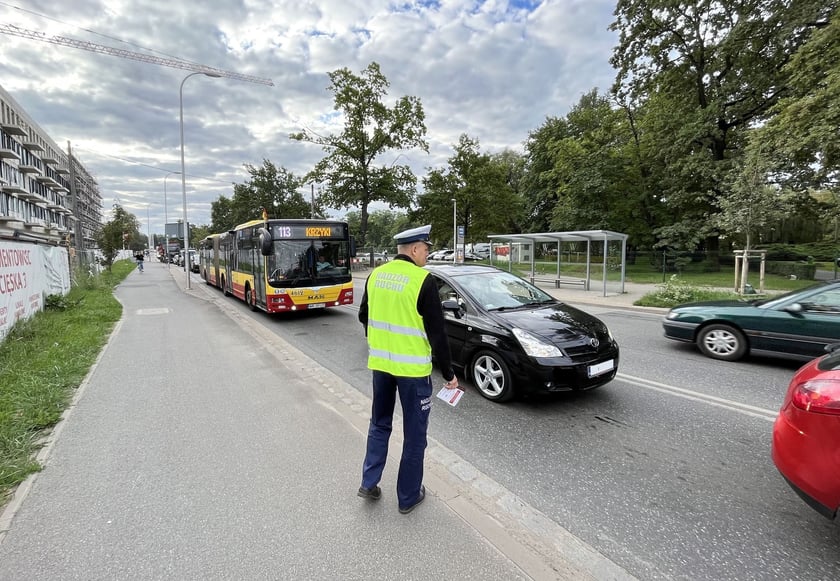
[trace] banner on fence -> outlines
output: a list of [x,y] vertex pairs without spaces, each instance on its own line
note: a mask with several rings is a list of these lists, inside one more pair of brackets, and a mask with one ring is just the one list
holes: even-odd
[[18,320],[29,318],[43,308],[46,296],[53,294],[66,295],[70,289],[69,257],[66,248],[23,243],[0,240],[0,342]]

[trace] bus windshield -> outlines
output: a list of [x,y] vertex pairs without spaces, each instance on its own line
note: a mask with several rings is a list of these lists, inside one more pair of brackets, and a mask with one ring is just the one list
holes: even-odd
[[327,240],[323,241],[303,240],[274,240],[273,245],[274,253],[266,258],[268,282],[271,286],[284,288],[289,287],[314,286],[348,282],[351,278],[349,259],[349,245],[348,241]]

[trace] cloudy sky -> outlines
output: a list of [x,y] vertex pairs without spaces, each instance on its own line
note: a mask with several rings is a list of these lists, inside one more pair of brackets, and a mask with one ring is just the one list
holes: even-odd
[[52,0],[0,0],[0,84],[63,150],[70,146],[99,183],[105,214],[116,201],[139,218],[144,232],[162,233],[165,215],[171,223],[183,217],[180,171],[179,86],[190,72],[3,33],[11,25],[51,37],[58,36],[165,59],[174,58],[272,81],[273,86],[226,78],[192,77],[184,83],[183,95],[188,219],[193,224],[210,224],[210,203],[221,195],[232,196],[232,184],[248,181],[244,164],[261,165],[264,158],[301,176],[325,155],[318,146],[289,140],[289,134],[305,128],[322,134],[339,133],[344,123],[334,113],[327,73],[345,67],[357,74],[375,60],[390,83],[387,105],[404,95],[418,96],[425,110],[430,154],[411,152],[400,157],[421,177],[430,168],[442,168],[462,133],[479,140],[482,152],[495,153],[506,148],[520,151],[529,132],[541,126],[547,116],[563,116],[590,89],[608,90],[615,76],[609,61],[617,36],[609,31],[615,0],[200,0],[193,2],[154,0],[79,0],[63,4]]

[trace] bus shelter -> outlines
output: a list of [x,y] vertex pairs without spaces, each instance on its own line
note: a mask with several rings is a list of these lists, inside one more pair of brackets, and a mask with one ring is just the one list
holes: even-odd
[[[593,244],[597,246],[603,245],[601,254],[602,286],[603,296],[607,296],[607,275],[610,270],[620,270],[620,294],[624,293],[626,266],[627,234],[602,230],[490,235],[491,251],[491,262],[495,257],[506,256],[511,270],[513,262],[530,262],[530,282],[553,283],[557,289],[562,285],[579,285],[585,290],[591,290],[592,275],[593,261]],[[536,249],[538,244],[551,244],[556,248],[556,271],[553,277],[544,273],[538,275],[536,267]],[[574,261],[574,271],[570,262],[563,273],[563,245],[571,246],[573,242],[576,249],[585,246],[584,275],[580,273],[580,261]],[[499,252],[499,247],[506,248],[506,253]],[[575,254],[583,254],[579,249]]]

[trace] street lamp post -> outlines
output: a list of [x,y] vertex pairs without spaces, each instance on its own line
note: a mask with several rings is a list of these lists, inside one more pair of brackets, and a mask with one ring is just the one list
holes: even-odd
[[[179,94],[180,116],[180,138],[181,160],[181,171],[182,191],[183,213],[184,251],[186,253],[185,257],[188,258],[189,254],[189,226],[187,214],[187,205],[185,175],[184,131],[183,114],[183,88],[187,79],[196,75],[202,75],[214,78],[218,78],[222,76],[218,74],[210,72],[194,72],[185,76],[180,85]],[[188,260],[184,261],[186,280],[186,287],[190,290],[190,269],[188,265]]]
[[451,200],[453,204],[453,247],[454,251],[453,258],[453,264],[457,261],[458,255],[457,229],[457,203],[455,198],[452,198]]
[[149,205],[147,202],[146,206],[147,220],[147,248],[151,258],[151,253],[152,241],[151,237],[150,220]]

